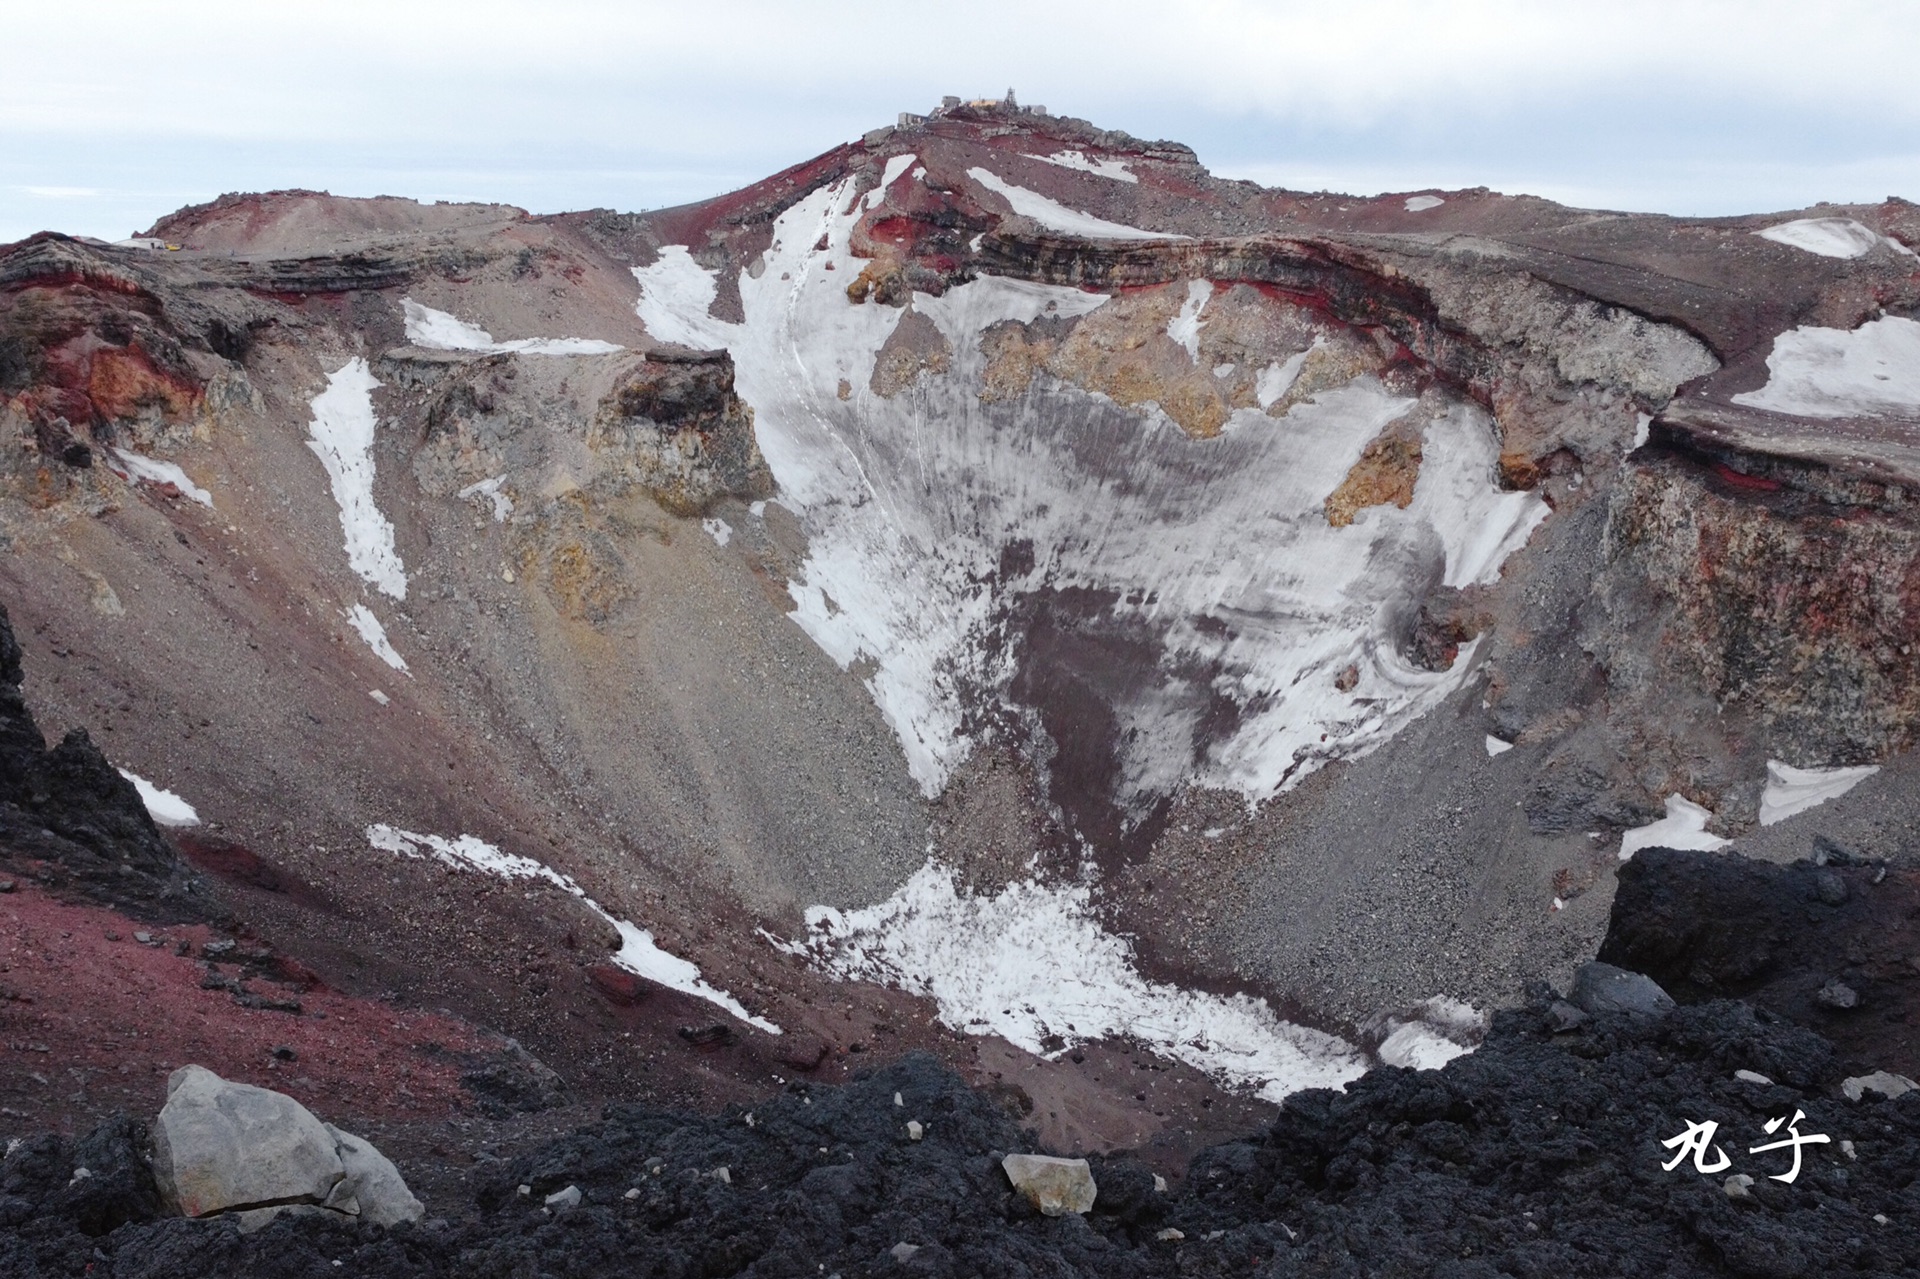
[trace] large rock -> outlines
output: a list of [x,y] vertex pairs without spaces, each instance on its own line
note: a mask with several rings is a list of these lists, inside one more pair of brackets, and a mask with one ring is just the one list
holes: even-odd
[[1652,978],[1604,963],[1592,962],[1581,967],[1575,974],[1570,1002],[1589,1014],[1625,1013],[1651,1017],[1664,1016],[1676,1003]]
[[383,1225],[418,1219],[425,1212],[392,1163],[366,1141],[322,1123],[296,1100],[270,1090],[228,1081],[201,1066],[189,1065],[169,1076],[169,1097],[154,1126],[154,1175],[166,1204],[189,1217],[228,1213],[238,1213],[246,1226],[258,1226],[279,1212],[292,1209],[324,1209]]
[[1097,1187],[1087,1160],[1025,1154],[1010,1154],[1003,1159],[1002,1166],[1014,1188],[1027,1198],[1042,1214],[1051,1217],[1089,1212],[1095,1202]]

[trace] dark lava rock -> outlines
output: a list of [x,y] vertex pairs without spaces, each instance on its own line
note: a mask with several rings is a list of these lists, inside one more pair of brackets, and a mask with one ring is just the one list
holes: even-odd
[[133,784],[120,775],[81,727],[72,730],[49,751],[21,691],[22,655],[4,605],[0,605],[0,855],[18,865],[34,864],[45,878],[77,887],[90,896],[141,916],[169,919],[198,919],[201,913],[190,901],[191,875],[153,823]]
[[1641,973],[1628,971],[1607,963],[1591,962],[1576,971],[1570,1002],[1589,1015],[1620,1013],[1646,1017],[1659,1017],[1675,1006],[1675,1001],[1654,981]]
[[[1740,998],[1820,1030],[1861,1074],[1882,1068],[1920,1077],[1920,1048],[1909,1028],[1920,1021],[1920,970],[1914,967],[1910,920],[1920,915],[1920,875],[1868,864],[1827,844],[1813,859],[1782,866],[1727,853],[1645,849],[1621,867],[1608,933],[1599,953],[1600,960],[1647,974],[1683,1004],[1721,998]],[[1838,987],[1853,994],[1851,1007]]]
[[[1269,1131],[1202,1152],[1178,1194],[1155,1190],[1151,1172],[1122,1158],[1093,1161],[1101,1196],[1087,1217],[1043,1218],[1010,1189],[996,1157],[1032,1147],[1003,1109],[924,1055],[908,1056],[840,1088],[796,1083],[768,1100],[705,1118],[638,1105],[611,1105],[601,1121],[516,1159],[475,1170],[473,1214],[390,1229],[285,1217],[246,1237],[230,1223],[157,1219],[140,1186],[84,1213],[65,1199],[77,1151],[56,1137],[20,1143],[0,1180],[0,1274],[25,1278],[83,1273],[163,1279],[208,1275],[500,1276],[889,1276],[1487,1276],[1566,1277],[1908,1275],[1920,1272],[1920,1096],[1850,1103],[1835,1097],[1835,1058],[1820,1036],[1734,1001],[1680,1007],[1660,1019],[1604,1014],[1557,1034],[1545,1004],[1499,1014],[1485,1045],[1436,1072],[1378,1068],[1346,1089],[1295,1094]],[[1788,1151],[1752,1152],[1770,1140],[1762,1125],[1798,1112],[1789,1131],[1831,1140],[1804,1146],[1797,1180],[1782,1184]],[[1705,1174],[1663,1143],[1707,1122],[1716,1125],[1704,1158],[1724,1152],[1732,1167]],[[1731,1080],[1734,1069],[1758,1070],[1781,1082],[1761,1091]],[[1734,1201],[1722,1187],[1728,1174],[1754,1177],[1749,1199]],[[571,1185],[582,1201],[558,1214],[544,1200]],[[906,1138],[904,1117],[926,1126],[922,1141]]]

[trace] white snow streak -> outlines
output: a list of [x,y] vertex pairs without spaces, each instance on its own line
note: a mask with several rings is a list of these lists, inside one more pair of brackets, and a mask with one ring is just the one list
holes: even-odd
[[350,567],[370,585],[396,599],[406,598],[407,575],[394,547],[394,528],[377,506],[373,493],[374,467],[372,453],[376,424],[370,393],[378,386],[364,358],[356,357],[330,376],[328,388],[313,399],[309,446],[320,459],[329,476],[340,516]]
[[1881,771],[1877,765],[1816,769],[1800,769],[1772,759],[1767,766],[1767,784],[1762,795],[1759,812],[1759,823],[1763,826],[1772,825],[1845,794],[1867,778]]
[[1491,735],[1486,735],[1484,742],[1485,751],[1489,758],[1500,756],[1513,748],[1513,743]]
[[1407,212],[1420,212],[1441,206],[1446,202],[1442,197],[1430,195],[1416,195],[1405,198],[1404,207]]
[[1808,325],[1777,335],[1767,361],[1769,380],[1762,389],[1731,396],[1733,403],[1793,416],[1828,419],[1861,416],[1910,417],[1920,413],[1920,321],[1887,315],[1850,331]]
[[156,824],[171,827],[185,827],[199,824],[200,820],[194,808],[180,796],[156,785],[126,769],[120,768],[117,772],[135,786],[149,815]]
[[407,664],[390,643],[381,622],[365,605],[357,603],[344,613],[349,623],[379,658],[394,669],[404,673],[409,673]]
[[1206,280],[1189,281],[1187,295],[1179,311],[1169,323],[1166,331],[1169,337],[1186,349],[1191,360],[1197,365],[1200,330],[1205,325],[1200,316],[1213,291],[1213,283]]
[[943,1022],[968,1034],[997,1034],[1035,1055],[1057,1057],[1079,1042],[1121,1037],[1139,1040],[1160,1054],[1274,1101],[1306,1087],[1339,1087],[1365,1070],[1360,1052],[1336,1037],[1285,1022],[1262,999],[1191,992],[1144,979],[1135,968],[1132,946],[1099,926],[1085,885],[1045,886],[1033,881],[1011,884],[994,896],[961,893],[951,871],[930,861],[885,902],[848,913],[817,905],[806,913],[811,936],[800,944],[768,939],[790,953],[803,954],[842,978],[886,983],[934,999]]
[[1051,230],[1095,239],[1158,239],[1179,240],[1191,237],[1169,233],[1149,231],[1112,222],[1072,209],[1038,193],[1007,182],[987,169],[975,167],[968,170],[969,176],[1006,200],[1016,214],[1034,221]]
[[719,546],[724,547],[729,543],[733,530],[724,520],[716,517],[709,517],[702,520],[702,527],[713,539]]
[[448,313],[429,308],[406,297],[402,300],[407,338],[416,346],[432,350],[492,353],[513,353],[556,356],[609,354],[625,349],[618,344],[595,339],[569,338],[538,338],[496,342],[487,331],[466,323]]
[[[806,524],[810,553],[791,581],[795,620],[842,668],[869,661],[868,689],[902,743],[912,774],[931,797],[971,748],[961,731],[966,696],[997,696],[1015,672],[992,630],[1002,597],[1049,587],[1112,595],[1114,617],[1162,634],[1164,682],[1122,707],[1126,804],[1190,780],[1265,799],[1330,760],[1367,753],[1468,679],[1477,645],[1466,645],[1451,671],[1431,672],[1403,660],[1391,638],[1388,615],[1415,581],[1488,582],[1548,511],[1536,495],[1498,490],[1496,436],[1484,412],[1464,403],[1425,423],[1425,460],[1410,508],[1369,508],[1347,528],[1330,528],[1322,505],[1379,430],[1417,407],[1368,377],[1324,391],[1289,411],[1282,426],[1255,409],[1240,410],[1217,439],[1193,441],[1153,413],[1125,412],[1073,387],[1035,388],[1045,399],[1015,419],[988,416],[975,394],[984,366],[978,335],[991,323],[1085,314],[1109,300],[1102,294],[986,276],[912,304],[938,327],[955,351],[950,375],[922,378],[910,394],[884,401],[867,390],[876,355],[902,311],[848,303],[850,213],[844,184],[819,190],[782,215],[760,267],[739,277],[745,324],[729,324],[708,314],[716,283],[681,246],[665,246],[654,264],[638,269],[641,317],[655,338],[730,350],[784,504]],[[1237,730],[1195,765],[1191,747],[1208,705],[1223,694],[1244,709]],[[1030,538],[1036,565],[1022,580],[995,585],[1003,548]],[[1300,352],[1262,375],[1262,396],[1285,394],[1306,356]],[[1344,692],[1333,681],[1350,664],[1360,681]],[[1176,672],[1216,669],[1209,681]]]
[[1295,353],[1283,361],[1269,364],[1256,378],[1255,389],[1257,402],[1263,411],[1269,408],[1288,392],[1298,378],[1309,355],[1326,344],[1324,338],[1316,336],[1313,345],[1305,351]]
[[171,487],[184,496],[210,509],[213,505],[210,493],[193,482],[177,464],[150,458],[128,450],[112,447],[107,450],[110,468],[130,482],[143,481],[163,487]]
[[[1794,220],[1753,232],[1757,236],[1820,256],[1841,259],[1857,258],[1869,252],[1886,238],[1857,221],[1840,218],[1813,218]],[[1897,242],[1885,241],[1900,252],[1911,252]]]
[[1662,847],[1686,850],[1714,851],[1727,846],[1731,841],[1705,832],[1706,823],[1713,815],[1709,810],[1678,795],[1670,795],[1665,799],[1666,816],[1652,823],[1625,831],[1618,856],[1621,861],[1629,860],[1638,850],[1649,847]]
[[1082,171],[1113,180],[1134,184],[1138,184],[1139,178],[1130,171],[1126,162],[1107,157],[1091,158],[1080,150],[1074,149],[1034,158],[1062,167]]
[[579,899],[616,929],[622,941],[621,950],[611,956],[611,962],[653,982],[712,1003],[741,1020],[771,1034],[782,1034],[780,1027],[751,1014],[729,994],[706,983],[697,966],[658,947],[650,932],[609,914],[569,877],[531,858],[506,853],[471,834],[452,839],[415,833],[381,823],[368,826],[364,834],[372,847],[413,859],[430,857],[457,870],[478,872],[507,880],[543,881]]
[[1384,1064],[1415,1070],[1437,1070],[1453,1059],[1471,1052],[1483,1038],[1491,1023],[1490,1016],[1461,1001],[1438,995],[1424,1002],[1408,1020],[1390,1020],[1391,1031],[1378,1047],[1377,1054]]

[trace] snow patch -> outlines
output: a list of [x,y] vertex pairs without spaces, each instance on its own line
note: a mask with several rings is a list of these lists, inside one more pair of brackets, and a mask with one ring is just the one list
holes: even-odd
[[407,664],[390,643],[381,622],[364,604],[356,604],[344,614],[349,623],[378,657],[392,668],[403,673],[410,673]]
[[408,298],[402,298],[406,335],[415,346],[433,350],[561,356],[609,354],[625,349],[618,344],[594,339],[570,338],[537,338],[497,342],[487,331],[466,323],[448,313],[429,308]]
[[180,494],[208,508],[213,506],[211,495],[207,490],[196,485],[177,464],[147,457],[124,449],[112,447],[106,449],[110,468],[130,482],[140,481],[174,489]]
[[733,530],[725,521],[716,517],[709,517],[702,520],[702,527],[713,539],[719,546],[724,547],[729,543]]
[[1888,315],[1850,330],[1805,325],[1777,336],[1767,360],[1770,380],[1760,390],[1733,395],[1733,403],[1794,416],[1827,419],[1861,416],[1912,416],[1920,412],[1920,322]]
[[1635,434],[1629,451],[1633,451],[1645,446],[1649,441],[1653,419],[1651,415],[1644,413],[1637,414]]
[[1800,769],[1776,760],[1769,760],[1767,766],[1767,783],[1760,802],[1759,821],[1762,826],[1772,825],[1843,795],[1881,770],[1875,765],[1818,769]]
[[1513,749],[1513,743],[1491,735],[1486,735],[1484,741],[1485,751],[1489,758],[1496,757]]
[[887,161],[880,182],[868,199],[868,208],[876,207],[886,192],[899,178],[905,172],[915,164],[917,156],[913,154],[891,156]]
[[764,936],[786,952],[803,956],[842,979],[880,982],[934,999],[942,1022],[968,1034],[1001,1036],[1032,1054],[1056,1059],[1076,1044],[1106,1038],[1129,1038],[1145,1044],[1158,1054],[1275,1101],[1305,1087],[1340,1087],[1365,1071],[1364,1058],[1353,1046],[1338,1038],[1280,1020],[1263,999],[1192,992],[1146,979],[1136,969],[1132,944],[1099,925],[1087,885],[1046,886],[1032,880],[1010,884],[994,896],[962,892],[952,871],[930,861],[884,903],[846,913],[821,905],[807,910],[808,938],[797,943]]
[[1639,850],[1649,847],[1662,847],[1686,850],[1716,851],[1729,845],[1731,841],[1708,833],[1704,827],[1713,815],[1709,810],[1678,795],[1669,795],[1665,801],[1666,816],[1645,826],[1628,830],[1623,835],[1618,857],[1622,861],[1628,860]]
[[456,497],[467,499],[478,496],[487,498],[491,504],[495,522],[503,522],[511,515],[514,508],[512,500],[502,489],[505,477],[497,476],[471,484],[459,490]]
[[180,796],[155,784],[124,768],[119,768],[118,772],[135,787],[151,819],[158,825],[177,828],[198,825],[200,821],[194,808]]
[[[1794,220],[1753,232],[1757,236],[1820,256],[1841,259],[1862,257],[1885,238],[1857,221],[1840,218],[1811,218]],[[1887,241],[1897,248],[1904,250],[1897,242]]]
[[1169,337],[1186,349],[1192,362],[1198,363],[1199,333],[1205,322],[1199,318],[1213,291],[1213,283],[1207,280],[1189,281],[1187,294],[1178,313],[1170,320],[1166,331]]
[[1389,1020],[1390,1032],[1377,1048],[1377,1056],[1386,1065],[1415,1070],[1437,1070],[1448,1062],[1473,1051],[1484,1036],[1491,1023],[1490,1016],[1461,1001],[1438,995],[1424,1002],[1408,1020]]
[[1325,344],[1325,338],[1316,336],[1314,343],[1308,349],[1288,357],[1285,361],[1272,363],[1257,376],[1255,386],[1256,400],[1262,410],[1268,409],[1288,392],[1298,378],[1309,355]]
[[[1239,410],[1217,438],[1194,441],[1153,413],[1127,410],[1076,388],[1037,381],[1024,405],[984,406],[977,393],[986,365],[978,337],[992,323],[1087,314],[1110,300],[1098,292],[984,276],[912,303],[951,344],[952,370],[919,380],[912,396],[838,398],[841,380],[862,388],[902,311],[847,303],[853,223],[845,181],[809,194],[780,217],[761,263],[738,277],[745,322],[728,324],[708,313],[717,285],[681,245],[664,247],[653,264],[637,269],[640,315],[655,338],[728,349],[784,506],[805,526],[808,556],[791,576],[792,619],[844,669],[865,665],[867,689],[901,742],[913,777],[931,797],[970,750],[967,706],[1009,697],[1015,659],[995,631],[1007,603],[1042,588],[1110,598],[1113,621],[1159,637],[1162,676],[1123,701],[1121,803],[1138,810],[1174,786],[1193,782],[1267,799],[1329,761],[1366,754],[1470,679],[1478,644],[1465,645],[1451,670],[1432,672],[1404,660],[1393,639],[1392,611],[1415,584],[1488,582],[1549,511],[1537,495],[1499,490],[1497,433],[1484,411],[1464,402],[1424,423],[1425,457],[1411,506],[1370,508],[1345,528],[1330,527],[1323,505],[1379,431],[1419,405],[1365,376],[1291,407],[1281,427],[1255,408]],[[1242,711],[1235,729],[1195,763],[1192,743],[1221,697]],[[1260,375],[1269,406],[1292,385],[1307,355],[1301,352]],[[1001,572],[1002,552],[1014,541],[1031,542],[1033,569],[1011,581]],[[1359,681],[1343,691],[1335,679],[1351,665]]]
[[969,176],[1006,200],[1016,214],[1036,222],[1049,229],[1067,234],[1099,239],[1144,239],[1185,240],[1188,236],[1146,230],[1112,222],[1072,209],[1038,193],[1007,182],[987,169],[975,167],[968,170]]
[[367,826],[365,836],[373,848],[414,859],[431,858],[459,871],[483,873],[501,879],[545,882],[577,898],[615,928],[622,941],[621,949],[610,957],[611,962],[657,984],[697,997],[768,1033],[778,1035],[782,1030],[771,1022],[751,1014],[727,992],[710,986],[702,977],[699,967],[658,947],[650,932],[611,915],[581,889],[575,880],[533,859],[508,853],[476,837],[464,834],[454,839],[415,833],[380,823]]
[[389,705],[391,700],[388,695],[379,689],[371,689],[368,694],[370,698],[383,707]]
[[1048,163],[1131,184],[1137,184],[1139,180],[1130,170],[1126,162],[1107,157],[1089,157],[1081,150],[1071,149],[1049,155],[1032,157]]
[[1404,209],[1409,212],[1420,212],[1442,206],[1446,201],[1441,197],[1430,195],[1416,195],[1405,198]]
[[406,598],[407,575],[395,548],[393,526],[378,508],[373,495],[374,465],[371,453],[377,426],[370,393],[379,386],[364,358],[356,357],[330,375],[328,388],[313,399],[308,447],[319,457],[328,475],[340,514],[350,568],[372,586],[397,600]]

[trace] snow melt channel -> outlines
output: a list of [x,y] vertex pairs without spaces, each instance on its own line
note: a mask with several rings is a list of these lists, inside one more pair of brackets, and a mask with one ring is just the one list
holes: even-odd
[[479,838],[464,834],[454,839],[412,832],[384,824],[371,824],[364,833],[372,848],[413,859],[432,858],[458,871],[483,873],[506,881],[527,880],[546,883],[576,897],[616,929],[623,947],[610,957],[611,962],[650,981],[709,1002],[742,1021],[775,1036],[782,1033],[780,1026],[751,1014],[727,992],[708,985],[697,966],[658,947],[650,932],[611,915],[581,889],[575,880],[534,859],[505,852]]
[[368,583],[394,599],[406,598],[407,576],[394,545],[394,528],[378,507],[373,494],[374,466],[372,451],[377,423],[370,393],[381,385],[373,376],[365,358],[355,357],[329,377],[329,387],[310,402],[313,414],[308,445],[326,469],[340,516],[350,568]]
[[[1424,460],[1409,508],[1369,507],[1347,527],[1330,526],[1324,504],[1381,429],[1421,407],[1368,376],[1321,391],[1277,421],[1254,409],[1239,410],[1217,438],[1194,441],[1162,417],[1045,378],[1017,403],[982,404],[982,332],[995,323],[1084,316],[1110,301],[1104,294],[988,276],[912,302],[952,349],[951,368],[888,400],[869,388],[876,357],[904,312],[848,302],[844,282],[860,269],[848,243],[857,216],[845,182],[818,190],[781,215],[765,257],[739,277],[743,324],[712,316],[717,283],[682,246],[664,246],[653,264],[636,269],[639,315],[655,339],[732,352],[740,396],[755,409],[757,437],[787,505],[806,525],[809,553],[791,581],[795,620],[843,669],[870,662],[867,688],[901,742],[913,776],[931,797],[972,747],[962,727],[981,700],[1004,699],[1018,668],[997,626],[1024,596],[1068,592],[1112,600],[1102,623],[1131,628],[1162,646],[1158,683],[1120,692],[1120,801],[1133,810],[1186,781],[1268,798],[1330,760],[1367,753],[1465,683],[1477,650],[1468,644],[1448,671],[1425,670],[1400,655],[1392,626],[1407,597],[1437,579],[1452,587],[1492,581],[1548,510],[1535,494],[1498,489],[1495,428],[1475,405],[1455,404],[1424,422]],[[1306,357],[1297,352],[1262,375],[1262,396],[1284,394]],[[1239,714],[1222,739],[1205,743],[1205,723],[1225,698]],[[1210,284],[1189,286],[1190,323],[1197,328]],[[1010,547],[1032,567],[1008,573]]]
[[817,905],[806,912],[811,936],[798,943],[768,940],[844,979],[880,982],[934,999],[943,1023],[969,1034],[997,1035],[1035,1055],[1056,1059],[1076,1044],[1107,1038],[1132,1038],[1166,1057],[1273,1101],[1305,1088],[1342,1086],[1366,1070],[1364,1055],[1342,1039],[1280,1020],[1263,999],[1186,991],[1141,977],[1129,942],[1104,930],[1093,913],[1088,886],[1014,883],[992,896],[961,892],[951,871],[930,861],[885,902],[848,913]]
[[968,170],[969,176],[1006,200],[1015,213],[1054,231],[1096,239],[1139,239],[1184,240],[1191,237],[1171,233],[1151,231],[1109,221],[1075,210],[1041,194],[1008,182],[985,168],[975,167]]

